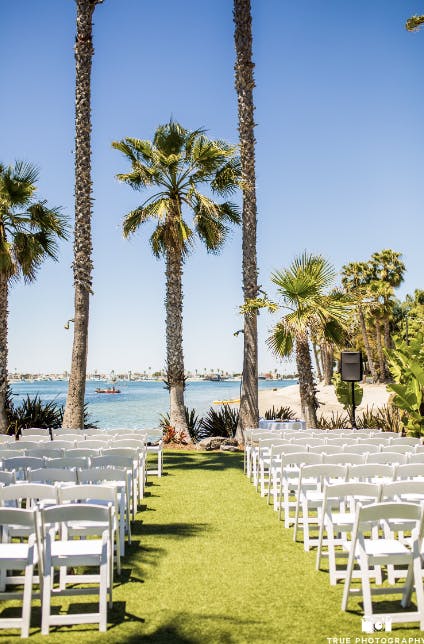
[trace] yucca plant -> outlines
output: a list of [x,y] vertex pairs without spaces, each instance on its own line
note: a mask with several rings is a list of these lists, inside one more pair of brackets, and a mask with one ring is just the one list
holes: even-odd
[[350,428],[350,421],[349,417],[346,413],[333,411],[330,416],[326,417],[322,415],[318,417],[318,421],[317,426],[318,429],[327,429]]

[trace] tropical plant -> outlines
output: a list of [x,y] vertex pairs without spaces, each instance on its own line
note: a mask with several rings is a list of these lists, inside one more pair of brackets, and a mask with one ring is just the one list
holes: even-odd
[[218,410],[211,407],[204,418],[202,420],[199,431],[202,437],[202,438],[218,436],[222,437],[235,438],[239,420],[239,410],[228,405],[224,404]]
[[88,346],[89,299],[92,292],[92,249],[91,226],[92,204],[91,155],[91,77],[92,59],[94,51],[92,40],[92,19],[95,8],[102,0],[76,0],[77,10],[76,26],[77,30],[75,45],[76,76],[75,121],[75,205],[73,273],[74,281],[74,327],[72,357],[67,397],[63,421],[63,426],[67,428],[79,428],[83,427],[85,388]]
[[371,257],[371,265],[374,279],[380,287],[379,293],[382,300],[382,313],[384,328],[384,340],[386,349],[392,348],[392,342],[390,330],[390,326],[391,314],[393,306],[393,299],[394,289],[400,286],[404,278],[405,266],[401,258],[401,253],[388,249],[381,250],[383,251],[373,253]]
[[380,407],[368,406],[357,415],[356,420],[357,429],[370,428],[380,429],[384,431],[388,431],[402,433],[403,426],[400,413],[398,409],[390,404]]
[[[201,438],[199,433],[202,420],[197,414],[196,409],[192,408],[191,410],[185,405],[185,415],[188,433],[189,436],[193,442],[198,442]],[[164,429],[166,437],[171,437],[167,442],[174,442],[173,440],[177,433],[172,426],[169,413],[160,415],[160,426]]]
[[[152,251],[156,257],[164,257],[166,265],[166,312],[167,380],[170,391],[170,423],[178,431],[188,432],[184,410],[184,362],[182,338],[182,309],[183,305],[182,284],[183,264],[193,245],[195,233],[205,245],[208,252],[218,253],[229,232],[228,224],[238,224],[240,220],[237,206],[229,201],[218,203],[199,190],[209,188],[213,194],[223,197],[233,194],[238,186],[240,178],[240,166],[235,147],[219,140],[209,140],[203,130],[190,131],[173,121],[158,127],[152,141],[129,138],[113,143],[113,147],[122,152],[131,164],[131,172],[116,175],[119,180],[138,190],[154,187],[160,190],[152,194],[138,207],[126,215],[123,225],[124,236],[129,237],[147,220],[155,220],[157,225],[150,239]],[[185,210],[194,214],[192,227],[184,220]]]
[[414,15],[406,21],[405,26],[406,29],[411,32],[414,31],[418,31],[424,23],[424,15]]
[[[10,387],[8,387],[6,398],[6,410],[8,429],[8,433],[19,436],[22,428],[31,427],[57,429],[62,426],[64,408],[54,400],[50,401],[43,401],[37,393],[34,397],[28,395],[16,404]],[[85,403],[84,408],[84,428],[95,428],[98,424],[90,418],[87,405]]]
[[372,273],[370,265],[366,262],[352,262],[342,267],[342,283],[348,295],[354,301],[357,310],[363,343],[367,358],[367,364],[371,374],[374,383],[378,381],[378,375],[374,363],[366,322],[366,316],[365,312],[369,305],[369,285],[372,278]]
[[270,348],[277,356],[289,356],[295,351],[298,372],[302,413],[309,427],[317,427],[317,417],[316,413],[318,406],[309,345],[310,337],[319,334],[325,339],[339,346],[344,342],[349,309],[348,305],[339,293],[327,293],[335,277],[334,268],[322,257],[304,253],[295,259],[289,268],[274,273],[271,278],[282,298],[282,306],[290,311],[276,324],[267,341]]
[[[258,296],[256,235],[257,221],[255,159],[254,114],[253,89],[255,85],[253,72],[254,64],[252,60],[252,21],[250,0],[234,0],[233,15],[235,28],[234,35],[236,52],[235,73],[235,85],[238,101],[238,116],[242,178],[243,207],[242,226],[242,264],[244,304]],[[239,426],[237,430],[237,438],[241,443],[243,439],[243,429],[257,426],[259,414],[258,407],[258,367],[257,310],[245,310],[244,315],[244,330],[243,373],[240,405]]]
[[57,260],[58,240],[66,238],[67,226],[59,208],[48,208],[45,201],[37,201],[35,197],[38,172],[33,165],[20,161],[11,166],[0,165],[0,433],[7,432],[7,421],[5,409],[5,400],[7,388],[7,372],[8,350],[7,342],[8,326],[8,305],[9,287],[12,282],[21,278],[27,283],[35,280],[38,270],[46,258]]
[[389,362],[389,367],[395,381],[387,385],[389,390],[394,392],[393,405],[402,411],[402,421],[408,434],[419,436],[424,435],[424,334],[421,332],[411,339],[408,345],[404,340],[397,340],[394,349],[386,351]]
[[273,404],[272,408],[265,411],[264,418],[267,420],[278,419],[291,420],[296,418],[295,412],[288,406],[281,406],[277,409]]
[[318,416],[316,428],[320,429],[331,429],[348,428],[350,425],[350,419],[348,414],[342,412],[332,411],[330,415],[326,414],[327,415],[322,414]]
[[[348,413],[353,427],[355,423],[353,416],[353,400],[356,408],[361,404],[363,397],[363,391],[358,382],[348,382],[342,380],[340,374],[336,374],[333,378],[333,381],[335,389],[335,393],[338,401]],[[353,397],[352,394],[352,384],[353,386]]]

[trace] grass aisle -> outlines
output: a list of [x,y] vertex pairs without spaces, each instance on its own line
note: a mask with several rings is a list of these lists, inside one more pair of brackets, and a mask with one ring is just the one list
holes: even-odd
[[[243,643],[270,642],[327,644],[327,638],[351,637],[351,644],[359,644],[366,635],[361,632],[361,608],[354,599],[351,603],[352,612],[344,613],[340,610],[342,586],[330,587],[327,573],[315,571],[315,552],[305,553],[301,543],[292,543],[292,530],[284,530],[276,515],[243,476],[240,454],[181,452],[167,452],[165,456],[165,476],[161,479],[151,478],[144,511],[139,514],[133,533],[133,542],[123,563],[123,579],[114,592],[114,609],[109,613],[109,631],[102,635],[92,626],[62,627],[52,633],[48,641],[66,644],[76,642],[134,644],[149,642],[173,644]],[[415,627],[408,630],[397,628],[389,637],[419,637],[421,632]],[[29,641],[46,643],[47,639],[36,633]],[[33,622],[35,626],[40,616],[36,609]],[[5,639],[0,630],[0,642]]]

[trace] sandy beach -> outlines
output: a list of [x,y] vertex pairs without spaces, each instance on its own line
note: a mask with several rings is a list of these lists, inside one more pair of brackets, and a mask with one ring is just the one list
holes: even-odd
[[[259,391],[259,412],[262,417],[267,410],[273,407],[290,406],[297,416],[301,417],[299,389],[299,385],[292,385],[284,388],[277,388],[274,390],[263,390]],[[361,405],[357,408],[359,411],[363,410],[368,406],[380,407],[387,404],[390,394],[387,390],[385,384],[361,384],[364,393]],[[318,415],[331,415],[332,412],[344,412],[343,408],[338,402],[335,394],[333,385],[326,386],[322,384],[317,386],[318,392],[317,398],[320,404],[318,411]]]

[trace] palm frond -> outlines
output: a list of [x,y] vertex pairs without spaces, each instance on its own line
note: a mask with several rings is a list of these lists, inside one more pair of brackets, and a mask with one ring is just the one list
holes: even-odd
[[237,156],[236,158],[232,158],[226,163],[220,167],[216,173],[214,178],[211,182],[211,187],[214,193],[224,196],[233,194],[240,187],[241,175],[241,167],[240,160]]
[[277,323],[268,337],[266,341],[267,345],[275,356],[282,357],[290,356],[294,347],[294,337],[290,330],[283,320],[282,322]]

